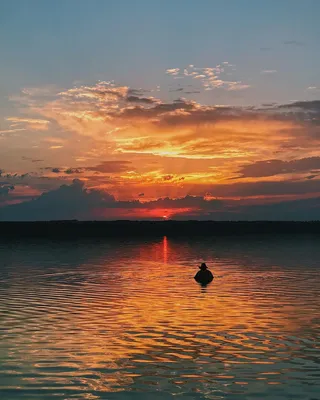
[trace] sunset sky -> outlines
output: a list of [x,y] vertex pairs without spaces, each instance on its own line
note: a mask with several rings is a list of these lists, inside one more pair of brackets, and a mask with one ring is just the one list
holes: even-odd
[[0,220],[67,219],[216,219],[220,220],[255,219],[320,219],[320,27],[319,22],[320,4],[319,0],[232,0],[226,1],[192,0],[89,0],[2,0],[0,6]]

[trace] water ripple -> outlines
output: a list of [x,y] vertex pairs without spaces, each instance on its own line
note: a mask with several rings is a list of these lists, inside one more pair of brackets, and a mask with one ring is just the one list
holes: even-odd
[[[141,242],[113,242],[65,244],[53,243],[19,243],[14,249],[0,245],[2,264],[0,271],[0,389],[1,397],[7,400],[26,399],[167,399],[177,397],[195,399],[317,399],[320,374],[320,281],[319,270],[320,250],[315,240],[284,241],[239,243],[221,242],[207,240],[200,243],[165,240]],[[201,259],[208,262],[216,276],[214,282],[206,288],[200,287],[192,278]]]

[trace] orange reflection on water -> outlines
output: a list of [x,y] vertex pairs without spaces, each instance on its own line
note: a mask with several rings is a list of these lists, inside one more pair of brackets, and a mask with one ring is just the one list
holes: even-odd
[[167,264],[168,258],[168,241],[166,236],[164,236],[163,241],[163,260],[164,264]]
[[[285,297],[278,299],[277,307],[270,305],[270,292],[264,293],[264,288],[251,283],[238,266],[234,267],[231,275],[226,278],[218,278],[204,290],[192,279],[197,267],[193,262],[189,267],[170,262],[177,250],[181,251],[181,247],[169,246],[170,241],[165,236],[160,242],[139,244],[139,258],[122,265],[117,279],[110,282],[110,265],[101,266],[95,281],[94,292],[89,282],[82,299],[80,313],[76,319],[71,315],[70,322],[77,330],[77,334],[85,350],[81,355],[81,360],[90,366],[106,362],[105,351],[108,355],[108,362],[116,363],[120,360],[127,359],[139,363],[154,362],[158,360],[173,362],[187,358],[191,360],[205,353],[217,360],[223,361],[239,353],[231,363],[241,362],[239,348],[245,346],[247,358],[268,350],[269,342],[257,340],[258,336],[247,336],[245,332],[266,332],[276,334],[286,331],[295,332],[298,328],[295,321],[287,316],[294,314],[296,310]],[[215,276],[223,276],[223,267],[216,265],[214,269]],[[265,271],[267,278],[271,272]],[[89,264],[86,268],[90,270]]]
[[[102,391],[115,391],[120,387],[132,385],[145,369],[172,368],[181,372],[180,378],[184,378],[185,370],[190,369],[189,379],[200,377],[206,369],[213,365],[224,372],[224,376],[228,376],[234,365],[243,364],[247,366],[258,364],[263,368],[268,368],[282,358],[281,354],[296,351],[294,346],[288,348],[288,337],[299,337],[303,326],[309,326],[307,318],[314,318],[314,314],[308,312],[302,298],[295,299],[288,288],[295,292],[301,289],[301,283],[294,279],[294,272],[277,268],[258,268],[259,258],[246,265],[228,250],[224,256],[218,256],[213,242],[211,253],[193,242],[176,242],[164,237],[160,240],[142,243],[113,245],[93,261],[89,260],[75,268],[62,268],[48,280],[48,275],[34,275],[27,286],[23,283],[24,313],[30,317],[22,323],[25,334],[15,338],[15,349],[24,346],[25,361],[37,366],[58,366],[77,370],[64,374],[65,385],[78,379],[90,389]],[[208,260],[216,278],[212,284],[203,290],[192,278],[197,269],[199,255],[211,255],[212,259]],[[55,378],[48,374],[36,378],[49,385],[55,383]],[[313,293],[313,288],[309,280],[309,293]],[[20,288],[15,287],[11,300]]]

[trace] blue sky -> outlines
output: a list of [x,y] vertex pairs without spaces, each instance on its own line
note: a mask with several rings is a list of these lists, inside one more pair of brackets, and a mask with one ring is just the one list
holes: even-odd
[[[251,83],[253,88],[245,94],[240,102],[253,103],[268,101],[285,101],[311,97],[306,88],[319,85],[320,54],[319,47],[320,28],[317,20],[320,13],[320,3],[316,0],[298,1],[294,0],[266,1],[242,0],[226,1],[202,0],[196,1],[123,1],[84,0],[54,1],[3,1],[0,7],[0,41],[2,53],[0,71],[1,92],[9,95],[25,86],[36,86],[50,83],[66,87],[75,81],[90,82],[100,79],[113,79],[117,82],[135,87],[160,85],[164,90],[168,85],[168,80],[164,72],[167,68],[182,68],[191,64],[201,67],[210,67],[226,61],[236,65],[235,78]],[[272,77],[261,77],[261,70],[276,70]],[[209,96],[203,96],[206,101],[214,101],[211,92]],[[297,44],[283,44],[294,40]]]

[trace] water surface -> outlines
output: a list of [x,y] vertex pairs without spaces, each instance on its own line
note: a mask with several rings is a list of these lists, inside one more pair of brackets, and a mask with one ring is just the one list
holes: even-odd
[[[318,237],[302,237],[205,239],[179,241],[163,238],[146,241],[71,241],[67,243],[42,241],[0,243],[0,397],[7,400],[26,399],[233,399],[319,399],[320,363],[320,277],[319,272],[320,250]],[[198,264],[205,260],[216,277],[205,289],[192,280]]]

